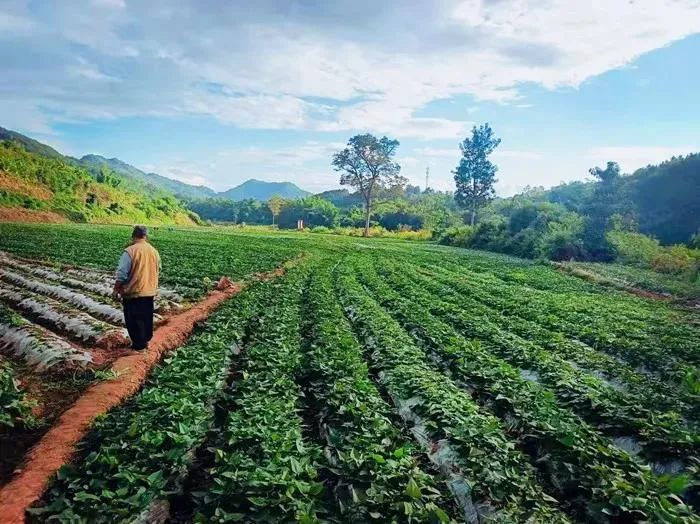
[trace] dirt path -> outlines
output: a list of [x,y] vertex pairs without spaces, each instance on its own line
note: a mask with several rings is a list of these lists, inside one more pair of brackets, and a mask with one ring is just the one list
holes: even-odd
[[[2,511],[0,518],[1,523],[21,523],[25,521],[25,510],[41,496],[50,478],[62,466],[70,461],[77,443],[87,432],[93,419],[120,404],[127,398],[137,392],[153,368],[161,359],[164,354],[184,344],[191,334],[196,324],[206,319],[213,310],[229,298],[241,292],[243,284],[229,282],[225,289],[213,291],[209,296],[186,311],[170,317],[166,323],[157,329],[147,351],[143,353],[124,356],[114,362],[112,368],[118,376],[114,379],[96,384],[87,389],[30,451],[21,470],[9,483],[0,489],[0,507]],[[276,270],[267,274],[258,275],[259,280],[280,275],[285,270]]]

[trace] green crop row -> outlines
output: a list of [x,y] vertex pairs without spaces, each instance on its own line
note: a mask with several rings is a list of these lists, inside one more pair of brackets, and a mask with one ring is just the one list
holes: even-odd
[[[218,232],[201,229],[176,229],[161,227],[151,229],[149,239],[160,252],[163,268],[161,279],[162,284],[173,288],[188,298],[195,298],[210,289],[221,276],[227,276],[233,279],[241,279],[255,272],[269,271],[279,266],[286,260],[292,259],[302,250],[298,242],[266,236],[222,234]],[[91,266],[111,271],[115,269],[122,251],[129,244],[131,228],[122,226],[13,224],[0,224],[1,249],[20,256],[79,266]]]
[[226,402],[228,413],[222,429],[222,436],[214,451],[215,462],[209,472],[211,482],[201,502],[196,521],[205,522],[317,522],[326,511],[323,498],[324,487],[316,464],[321,458],[321,447],[304,439],[300,405],[300,390],[295,381],[301,363],[299,306],[305,271],[295,268],[282,281],[271,285],[277,287],[275,299],[261,315],[254,319],[252,330],[235,365],[236,376]]
[[567,522],[567,518],[556,509],[557,501],[543,493],[537,481],[535,472],[521,453],[515,450],[513,442],[507,438],[501,425],[495,417],[482,413],[469,395],[445,376],[432,370],[426,361],[426,354],[415,346],[403,330],[363,289],[345,261],[337,266],[336,290],[350,320],[366,347],[373,366],[380,375],[381,382],[396,402],[411,406],[435,442],[447,442],[455,451],[454,462],[470,483],[472,499],[482,515],[497,521]]
[[213,401],[223,386],[227,374],[233,346],[242,335],[242,321],[259,309],[264,298],[270,297],[254,286],[213,314],[198,334],[156,368],[140,393],[96,422],[87,437],[81,442],[79,460],[60,469],[41,505],[32,511],[32,521],[88,522],[111,522],[127,520],[147,509],[151,503],[172,493],[189,466],[194,451],[202,441],[213,419]]
[[8,428],[23,427],[32,427],[36,422],[32,414],[33,403],[26,398],[26,394],[20,387],[14,371],[10,363],[0,358],[0,432]]
[[383,263],[379,270],[406,300],[419,302],[425,311],[452,326],[464,337],[477,340],[490,352],[516,367],[536,374],[537,380],[555,393],[561,404],[575,411],[589,422],[612,436],[636,435],[640,438],[651,459],[666,459],[672,457],[691,458],[698,453],[700,438],[697,434],[684,426],[681,415],[676,412],[663,412],[643,408],[636,397],[615,389],[596,378],[571,366],[567,361],[532,342],[502,328],[494,321],[488,309],[478,302],[474,304],[468,297],[459,302],[448,303],[449,289],[437,295],[428,291],[430,284],[417,277],[411,266],[405,263],[392,264],[392,269],[388,268],[389,263]]
[[659,374],[663,378],[674,381],[685,388],[691,395],[700,395],[700,373],[696,364],[700,358],[695,341],[700,338],[700,332],[688,323],[679,321],[675,318],[676,312],[667,312],[666,306],[658,305],[658,309],[668,314],[649,310],[641,299],[621,298],[611,293],[606,296],[544,292],[517,285],[505,284],[495,277],[489,278],[462,272],[449,272],[447,281],[450,285],[459,284],[478,300],[507,314],[522,317],[536,322],[547,328],[580,340],[597,349],[603,350],[632,364]]
[[327,443],[325,453],[331,469],[341,477],[333,492],[339,501],[337,513],[352,522],[445,522],[450,519],[444,508],[451,509],[452,503],[449,496],[440,495],[446,489],[422,469],[411,446],[394,422],[395,416],[368,375],[368,369],[361,350],[333,293],[330,271],[326,264],[315,269],[307,287],[303,310],[308,338],[305,368],[308,393],[317,409],[319,425]]
[[[542,464],[545,477],[574,514],[582,509],[596,521],[611,515],[616,518],[661,519],[681,518],[691,512],[685,508],[679,508],[665,496],[667,485],[658,482],[648,469],[641,467],[573,415],[560,407],[549,391],[520,377],[518,371],[492,355],[480,345],[467,341],[453,329],[430,314],[428,310],[434,297],[405,289],[398,293],[380,280],[370,263],[359,265],[361,279],[419,345],[435,356],[436,366],[455,379],[474,389],[481,403],[508,423],[509,432],[515,436],[524,450],[530,449],[536,464]],[[679,483],[679,490],[686,488],[687,478],[668,480],[672,484]]]
[[[410,279],[419,284],[421,288],[440,298],[444,302],[451,304],[478,316],[486,316],[503,330],[517,335],[536,344],[562,359],[582,369],[605,377],[629,394],[635,405],[648,411],[651,417],[660,418],[662,426],[676,423],[677,416],[672,412],[681,413],[694,421],[699,417],[698,405],[693,396],[686,394],[681,390],[651,376],[640,373],[629,365],[603,352],[599,352],[579,341],[571,339],[560,333],[548,329],[533,321],[514,315],[506,314],[477,300],[469,288],[462,283],[436,272],[435,268],[427,269],[415,266],[410,273]],[[589,379],[586,383],[593,386],[595,382]]]

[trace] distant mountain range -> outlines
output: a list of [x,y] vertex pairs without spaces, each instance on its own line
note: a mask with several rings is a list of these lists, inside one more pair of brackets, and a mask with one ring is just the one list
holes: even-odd
[[195,186],[154,173],[147,173],[116,158],[108,159],[98,155],[87,155],[78,160],[82,165],[92,171],[99,170],[102,165],[106,166],[124,178],[146,186],[153,190],[165,190],[183,199],[220,198],[225,198],[236,201],[250,199],[262,201],[267,201],[273,196],[291,199],[302,198],[311,194],[290,182],[269,182],[250,179],[235,187],[223,192],[217,192],[208,187],[199,185]]
[[0,141],[9,140],[21,143],[26,151],[50,158],[58,158],[70,163],[85,168],[97,178],[104,166],[126,180],[127,185],[131,190],[147,192],[149,195],[156,196],[168,193],[183,199],[222,198],[233,200],[241,200],[252,199],[262,201],[267,201],[273,196],[291,199],[302,198],[311,195],[291,182],[269,182],[251,179],[224,192],[217,192],[206,186],[189,184],[154,173],[147,173],[116,158],[109,159],[101,156],[92,154],[86,155],[79,159],[63,155],[49,146],[17,132],[0,127]]

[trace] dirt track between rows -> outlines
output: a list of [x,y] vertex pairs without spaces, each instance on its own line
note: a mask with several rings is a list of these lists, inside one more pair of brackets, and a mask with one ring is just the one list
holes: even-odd
[[[64,412],[53,426],[29,452],[22,467],[9,483],[0,489],[0,522],[10,524],[25,522],[25,511],[33,503],[40,498],[50,479],[59,468],[70,461],[75,450],[75,446],[87,432],[94,418],[117,406],[138,391],[152,370],[165,354],[184,344],[190,336],[196,325],[206,319],[212,311],[225,301],[241,292],[245,284],[228,282],[228,288],[211,292],[207,297],[187,310],[169,318],[166,323],[157,329],[147,351],[118,358],[111,367],[117,376],[111,380],[95,384],[86,390],[69,409]],[[257,279],[275,278],[285,272],[283,268],[256,276]]]

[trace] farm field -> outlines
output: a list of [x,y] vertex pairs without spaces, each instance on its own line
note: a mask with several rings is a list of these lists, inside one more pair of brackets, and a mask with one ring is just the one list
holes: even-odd
[[[203,229],[157,229],[151,236],[163,259],[163,308],[179,309],[202,298],[221,276],[248,283],[241,293],[223,303],[180,348],[164,357],[135,395],[94,422],[71,462],[63,467],[27,515],[36,522],[699,522],[700,314],[695,310],[580,279],[548,266],[500,255],[396,241],[295,234],[255,234]],[[116,226],[0,225],[0,318],[8,328],[40,330],[46,347],[60,354],[43,367],[13,350],[13,342],[6,341],[0,355],[0,433],[4,443],[27,431],[36,437],[59,415],[37,416],[35,383],[44,381],[56,390],[71,388],[70,401],[91,384],[115,379],[108,371],[72,355],[79,348],[89,358],[104,330],[119,328],[119,320],[95,309],[97,303],[113,308],[99,292],[107,271],[112,271],[130,230]],[[94,329],[81,340],[59,317]],[[265,280],[255,276],[285,265],[285,271]],[[21,466],[23,449],[13,449],[12,467]],[[73,295],[56,294],[56,287],[72,290]]]

